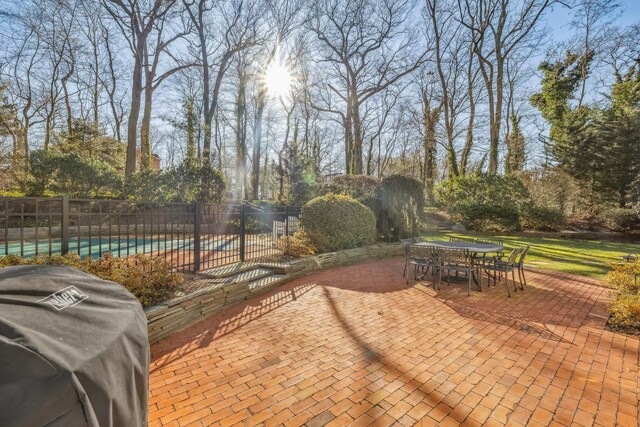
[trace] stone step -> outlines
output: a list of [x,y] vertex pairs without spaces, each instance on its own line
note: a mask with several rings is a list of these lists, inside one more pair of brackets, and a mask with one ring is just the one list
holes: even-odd
[[289,260],[287,261],[250,261],[240,262],[228,265],[217,267],[199,272],[197,276],[203,276],[209,278],[217,279],[224,278],[258,268],[268,268],[279,274],[284,274],[288,272],[293,264],[294,264],[299,260]]
[[240,262],[232,264],[217,267],[199,272],[198,275],[213,278],[223,278],[235,275],[250,270],[260,267],[260,263],[249,261],[245,262]]
[[271,274],[273,275],[263,277],[249,282],[249,289],[251,293],[259,292],[266,287],[271,287],[276,285],[280,282],[284,281],[290,277],[286,274]]
[[250,270],[246,270],[234,275],[225,277],[224,280],[224,284],[229,284],[246,282],[250,282],[266,277],[273,275],[274,273],[273,269],[258,267]]

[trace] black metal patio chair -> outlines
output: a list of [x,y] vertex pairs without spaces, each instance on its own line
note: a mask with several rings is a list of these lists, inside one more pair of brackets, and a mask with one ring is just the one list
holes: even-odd
[[[435,255],[434,248],[430,246],[418,245],[412,245],[414,244],[408,246],[408,255],[409,263],[414,266],[414,280],[422,280],[430,268],[434,272],[438,265],[437,256]],[[407,284],[409,284],[409,279],[407,275]],[[418,275],[418,270],[421,269],[420,275]]]
[[437,247],[436,251],[438,262],[438,289],[440,288],[442,277],[442,271],[447,270],[447,283],[449,286],[449,275],[451,271],[466,273],[468,280],[468,293],[469,297],[474,272],[478,275],[481,284],[481,275],[479,275],[479,266],[475,261],[471,252],[466,249],[458,249]]
[[526,279],[524,271],[524,261],[530,249],[531,245],[527,244],[526,246],[520,248],[520,255],[516,263],[518,270],[519,279],[520,283],[521,289],[524,290],[524,285],[527,285]]
[[[504,242],[499,240],[481,239],[477,239],[476,238],[475,243],[479,244],[483,244],[500,246],[504,246]],[[504,257],[504,251],[499,251],[496,255],[491,257],[492,259],[497,258],[499,259]]]
[[408,239],[400,239],[400,242],[403,246],[404,255],[405,259],[405,265],[403,275],[403,277],[406,277],[407,268],[410,260],[409,259],[409,246],[413,244],[415,239],[411,238],[406,238]]
[[[491,263],[497,260],[501,260],[504,256],[504,251],[499,251],[495,255],[479,254],[475,254],[475,259],[483,265],[487,263]],[[482,239],[478,238],[479,239],[475,239],[475,243],[480,244],[493,245],[500,246],[504,246],[504,242],[499,240]],[[501,275],[499,274],[498,280],[501,280]]]
[[493,272],[493,278],[494,286],[496,286],[497,276],[503,272],[505,275],[505,285],[508,292],[508,296],[511,297],[511,295],[508,284],[508,273],[511,273],[514,291],[517,291],[515,279],[515,272],[518,268],[517,259],[523,250],[523,248],[515,248],[505,260],[495,260],[491,263],[485,263],[482,267],[485,272],[489,275],[489,283],[490,285],[491,277],[490,272]]

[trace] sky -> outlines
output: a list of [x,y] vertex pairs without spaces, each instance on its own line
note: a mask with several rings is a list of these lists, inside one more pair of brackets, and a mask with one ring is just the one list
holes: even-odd
[[[546,15],[547,23],[552,30],[554,39],[559,40],[565,40],[572,34],[570,24],[572,19],[570,10],[563,6],[556,6],[552,12]],[[626,26],[640,21],[640,0],[618,0],[617,3],[621,6],[622,12],[620,16],[615,21],[618,26]]]

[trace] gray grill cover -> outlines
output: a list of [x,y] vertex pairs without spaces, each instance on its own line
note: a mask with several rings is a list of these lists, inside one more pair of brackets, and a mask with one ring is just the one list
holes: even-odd
[[146,318],[140,304],[134,296],[118,284],[103,280],[74,268],[54,266],[19,266],[0,268],[0,426],[141,426],[147,424],[147,406],[149,351]]

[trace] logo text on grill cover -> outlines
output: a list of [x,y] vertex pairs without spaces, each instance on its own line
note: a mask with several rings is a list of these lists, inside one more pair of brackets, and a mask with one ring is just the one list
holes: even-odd
[[38,301],[39,302],[43,302],[49,304],[57,310],[61,310],[78,304],[84,300],[88,298],[88,296],[77,289],[75,286],[71,285],[52,294]]

